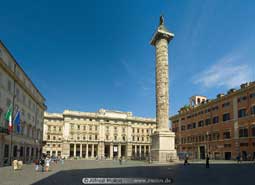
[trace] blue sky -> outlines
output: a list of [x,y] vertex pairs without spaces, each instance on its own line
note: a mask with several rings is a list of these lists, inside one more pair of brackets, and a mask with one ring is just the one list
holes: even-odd
[[166,27],[176,35],[169,45],[170,82],[170,115],[176,114],[180,107],[187,103],[190,96],[198,94],[213,98],[220,92],[226,92],[229,88],[236,87],[241,83],[255,80],[255,54],[254,50],[255,36],[254,12],[255,1],[251,0],[159,0],[113,0],[95,0],[51,1],[47,0],[31,1],[1,1],[0,22],[0,38],[9,49],[46,98],[49,112],[61,112],[65,109],[69,109],[92,112],[102,108],[113,110],[132,111],[136,116],[155,117],[155,84],[154,80],[155,56],[154,48],[148,44],[158,24],[160,14],[164,14]]

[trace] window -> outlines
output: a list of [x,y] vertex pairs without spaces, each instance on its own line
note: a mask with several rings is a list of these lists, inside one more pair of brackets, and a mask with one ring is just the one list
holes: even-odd
[[191,124],[193,125],[193,128],[196,128],[196,123]]
[[90,132],[92,130],[92,126],[90,124],[89,128]]
[[53,136],[53,140],[56,140],[56,138],[57,137]]
[[238,102],[241,102],[246,100],[248,98],[245,96],[238,98]]
[[231,137],[230,132],[228,131],[223,133],[223,138],[226,139],[230,139]]
[[224,114],[223,115],[223,121],[227,121],[230,120],[230,114],[228,113]]
[[80,125],[77,125],[77,129],[80,130]]
[[213,133],[213,140],[219,140],[220,138],[220,134],[216,132],[217,133]]
[[84,130],[86,130],[86,126],[84,124],[83,129]]
[[251,94],[250,93],[250,98],[255,98],[255,92]]
[[240,147],[248,147],[248,143],[240,143]]
[[125,132],[125,128],[124,129],[123,127],[122,132]]
[[238,117],[241,118],[246,116],[246,109],[240,109],[238,112]]
[[209,118],[205,120],[205,124],[208,125],[212,124],[211,123],[211,122],[210,118]]
[[117,136],[115,134],[114,138],[115,142],[117,140]]
[[95,140],[99,139],[98,138],[97,134],[96,136],[95,134]]
[[219,118],[220,117],[216,116],[214,117],[213,118],[213,124],[215,124],[219,122]]
[[251,107],[251,114],[255,114],[255,105]]
[[11,87],[11,82],[12,81],[8,80],[8,84],[7,85],[9,94],[10,93],[11,93],[12,88]]
[[226,108],[226,107],[230,106],[230,102],[226,102],[222,104],[222,108]]
[[125,141],[126,139],[125,135],[124,137],[123,135],[122,140]]
[[5,144],[4,151],[4,156],[6,159],[9,155],[9,145]]
[[193,125],[192,124],[188,124],[187,127],[187,129],[192,129],[193,127]]
[[183,132],[186,128],[186,126],[184,125],[183,126],[182,124],[181,129]]
[[204,125],[204,121],[202,120],[198,122],[198,127],[203,127]]
[[133,128],[132,132],[133,130],[133,133],[135,133],[135,129]]
[[48,134],[47,139],[50,140],[50,135],[49,136]]
[[255,127],[254,125],[251,129],[252,133],[252,136],[255,136]]
[[231,144],[224,144],[224,148],[231,148]]
[[239,131],[239,137],[248,137],[248,129],[246,128],[240,128]]

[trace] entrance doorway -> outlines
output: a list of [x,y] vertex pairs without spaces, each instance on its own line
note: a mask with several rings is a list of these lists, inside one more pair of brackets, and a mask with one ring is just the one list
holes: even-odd
[[225,152],[225,160],[231,160],[231,152]]
[[126,146],[125,145],[121,145],[121,156],[125,157],[126,155]]
[[113,157],[116,158],[118,157],[118,145],[114,145],[113,148]]
[[200,159],[205,159],[205,146],[201,146],[199,147],[200,151]]
[[246,151],[242,151],[242,158],[245,162],[247,159],[247,152]]
[[104,152],[104,154],[106,158],[110,158],[110,145],[105,145]]

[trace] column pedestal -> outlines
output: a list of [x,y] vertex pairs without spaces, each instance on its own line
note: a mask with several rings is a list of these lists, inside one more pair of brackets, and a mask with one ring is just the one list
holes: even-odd
[[169,131],[162,131],[160,132],[156,132],[151,136],[152,138],[152,140],[151,154],[153,162],[154,161],[163,162],[171,162],[177,160],[177,153],[175,149],[174,144],[175,135],[173,132]]

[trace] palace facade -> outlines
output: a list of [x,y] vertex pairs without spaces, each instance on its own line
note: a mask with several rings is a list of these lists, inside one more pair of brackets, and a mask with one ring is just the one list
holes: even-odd
[[255,82],[242,84],[238,90],[234,89],[230,89],[226,94],[218,94],[216,99],[209,100],[203,96],[194,96],[190,98],[190,104],[181,108],[178,114],[171,117],[173,130],[176,134],[176,145],[179,156],[188,154],[190,158],[200,159],[204,159],[207,154],[209,154],[211,158],[218,159],[236,159],[237,156],[241,156],[245,160],[254,159],[255,155]]
[[[44,103],[45,99],[40,92],[36,87],[31,80],[2,42],[0,40],[0,166],[10,165],[12,160],[15,159],[21,160],[26,163],[32,161],[39,156],[42,150],[43,128],[43,117],[46,107]],[[20,132],[17,132],[16,124],[14,126],[12,134],[8,133],[8,121],[5,120],[5,114],[10,106],[11,104],[13,111],[12,117],[14,117],[17,111],[21,112],[20,118],[21,120],[21,127]]]
[[111,159],[119,157],[125,157],[126,159],[135,158],[143,159],[150,155],[150,149],[151,145],[150,136],[156,128],[156,119],[151,119],[138,117],[134,117],[131,112],[110,111],[108,110],[101,109],[97,112],[82,112],[66,110],[61,114],[53,113],[45,113],[44,122],[44,139],[46,144],[43,148],[43,152],[51,155],[60,156],[67,158],[84,158],[88,159],[99,158],[107,158]]

